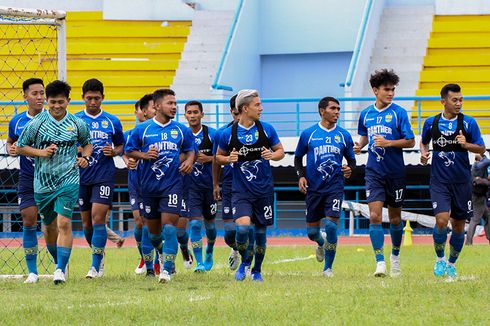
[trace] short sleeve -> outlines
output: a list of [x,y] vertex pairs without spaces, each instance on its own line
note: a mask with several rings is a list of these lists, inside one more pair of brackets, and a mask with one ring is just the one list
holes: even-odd
[[77,139],[81,147],[82,146],[83,147],[89,144],[91,144],[91,138],[89,129],[86,123],[82,119],[78,118],[77,117],[75,123],[77,124],[78,128],[78,139]]
[[307,154],[308,148],[308,144],[309,134],[308,130],[304,130],[301,134],[295,151],[295,156],[300,157],[302,157]]
[[431,137],[431,131],[433,118],[426,119],[423,126],[421,140],[422,144],[426,145],[430,143]]
[[231,133],[231,127],[229,127],[222,132],[219,138],[219,149],[220,149],[226,152],[230,151],[229,146],[230,137]]
[[280,141],[279,137],[274,127],[273,126],[268,124],[267,127],[268,128],[267,133],[271,146],[272,147],[277,145],[281,142]]
[[401,133],[402,138],[407,139],[412,139],[415,137],[406,110],[402,109],[404,110],[399,111],[402,113],[399,116],[399,126]]
[[344,153],[344,157],[348,160],[355,160],[355,154],[353,149],[354,145],[352,137],[348,132],[344,133],[344,134],[346,145],[346,147]]
[[40,126],[39,123],[35,122],[32,119],[31,122],[27,123],[24,128],[23,131],[18,139],[17,144],[18,147],[31,146],[34,144],[35,140],[35,135]]
[[195,143],[194,136],[189,128],[185,127],[183,129],[182,127],[183,137],[183,142],[181,147],[181,151],[184,152],[195,151]]
[[362,111],[359,118],[358,125],[358,134],[361,136],[368,136],[367,129],[364,123],[364,119],[366,114],[366,111]]
[[129,134],[124,150],[126,153],[136,151],[141,151],[141,147],[140,134],[141,128],[134,128]]
[[470,142],[477,145],[484,146],[484,141],[481,135],[480,129],[475,119],[473,119],[473,118],[469,120],[467,133],[468,132],[471,138]]
[[122,127],[122,125],[119,119],[115,118],[117,119],[113,119],[114,131],[114,135],[113,133],[112,140],[114,145],[117,146],[121,145],[125,143],[124,135]]

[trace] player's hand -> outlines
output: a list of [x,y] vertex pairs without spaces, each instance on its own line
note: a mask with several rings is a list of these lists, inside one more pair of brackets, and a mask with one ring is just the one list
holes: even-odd
[[39,156],[43,157],[52,157],[55,153],[57,151],[58,147],[56,144],[52,144],[42,150],[42,155]]
[[233,149],[230,153],[228,158],[228,162],[231,163],[235,163],[239,160],[238,159],[239,154],[234,147]]
[[344,177],[345,178],[347,179],[351,177],[352,173],[352,169],[347,165],[343,165],[341,169],[342,172]]
[[272,150],[268,149],[264,147],[262,148],[261,157],[266,160],[271,160],[272,158],[272,152],[273,154]]
[[147,160],[157,159],[159,154],[157,149],[156,146],[152,145],[151,144],[149,150],[145,153],[144,154],[144,159]]
[[81,168],[85,168],[89,166],[88,159],[87,159],[84,157],[77,157],[77,162],[76,160],[77,165]]
[[360,142],[354,142],[354,144],[353,149],[355,154],[358,155],[361,153],[361,147],[359,143]]
[[457,138],[455,138],[458,143],[464,148],[466,147],[467,143],[466,138],[463,134],[462,130],[460,130],[458,135],[455,137]]
[[214,198],[216,201],[221,200],[221,194],[219,185],[214,185],[213,188],[213,194]]
[[106,141],[106,145],[102,148],[104,155],[110,157],[114,157],[115,155],[114,149],[113,149],[112,145],[107,142]]
[[17,152],[17,144],[15,141],[10,147],[9,151],[9,155],[14,157],[18,155]]
[[206,162],[205,161],[206,155],[200,152],[199,151],[197,155],[197,159],[196,161],[202,164]]
[[138,162],[137,160],[133,158],[130,158],[128,159],[126,164],[127,168],[132,170],[136,169]]
[[379,147],[383,148],[391,146],[390,145],[390,141],[385,139],[383,136],[380,136],[378,135],[373,137],[375,147]]
[[428,152],[424,154],[424,153],[421,154],[420,161],[422,165],[427,165],[430,158],[430,152]]
[[308,193],[307,192],[307,187],[308,189],[307,181],[305,177],[301,177],[299,180],[298,184],[299,188],[300,189],[298,190],[304,194]]
[[186,160],[182,162],[179,168],[179,172],[182,174],[189,174],[191,173],[193,168],[193,164],[189,162],[187,161],[189,160]]

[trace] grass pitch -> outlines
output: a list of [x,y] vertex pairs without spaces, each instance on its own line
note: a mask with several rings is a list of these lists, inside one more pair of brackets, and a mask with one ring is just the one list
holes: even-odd
[[157,280],[135,275],[134,270],[137,260],[136,248],[108,249],[106,259],[106,274],[103,279],[88,280],[84,278],[90,264],[90,249],[74,249],[70,262],[70,274],[66,285],[54,286],[51,280],[42,280],[37,284],[24,285],[21,280],[0,280],[0,325],[159,325],[163,324],[180,325],[204,324],[211,325],[256,325],[385,324],[489,324],[488,297],[490,290],[490,246],[465,247],[457,265],[460,278],[452,282],[442,279],[435,279],[432,273],[434,254],[432,246],[416,246],[402,249],[402,276],[398,278],[376,278],[372,276],[375,266],[372,250],[367,246],[339,246],[334,266],[335,278],[327,279],[321,275],[323,265],[314,259],[314,246],[292,246],[288,247],[268,247],[263,269],[264,283],[234,281],[234,274],[226,266],[229,249],[216,247],[215,265],[212,271],[205,274],[197,274],[183,268],[181,257],[177,256],[177,273],[169,284],[158,284]]

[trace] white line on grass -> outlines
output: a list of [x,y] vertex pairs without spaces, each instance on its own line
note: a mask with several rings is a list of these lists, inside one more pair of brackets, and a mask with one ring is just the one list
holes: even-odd
[[276,264],[287,263],[291,262],[302,261],[309,260],[315,258],[315,256],[313,255],[311,255],[307,257],[297,257],[289,259],[285,259],[271,262],[270,264]]

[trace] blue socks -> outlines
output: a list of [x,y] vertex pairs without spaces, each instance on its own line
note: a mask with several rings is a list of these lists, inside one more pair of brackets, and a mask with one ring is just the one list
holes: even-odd
[[149,238],[148,226],[143,226],[142,230],[141,247],[142,256],[145,262],[145,267],[146,265],[147,270],[153,270],[153,246]]
[[141,257],[143,258],[142,249],[141,250],[142,243],[141,245],[142,237],[142,228],[139,228],[135,227],[134,230],[134,236],[137,246],[138,251]]
[[404,226],[403,222],[401,222],[397,225],[395,225],[390,223],[390,232],[392,243],[392,253],[394,256],[398,256],[400,252],[400,247],[402,242],[403,230]]
[[55,264],[56,266],[57,262],[57,247],[56,243],[52,244],[45,243],[48,251],[52,257]]
[[266,227],[259,227],[255,226],[255,244],[256,244],[254,252],[255,252],[254,259],[255,257],[254,265],[252,269],[252,273],[257,272],[261,272],[261,267],[265,256],[266,248],[267,235],[266,234]]
[[176,227],[170,224],[166,224],[163,229],[165,239],[163,252],[164,258],[164,264],[163,268],[171,275],[174,269],[174,264],[176,256],[178,249],[178,243],[176,231]]
[[[445,226],[444,228],[439,230],[439,228],[435,224],[433,231],[434,249],[435,247],[436,254],[438,258],[444,258],[445,256],[445,248],[447,237],[447,229]],[[462,247],[463,246],[461,246],[460,251]]]
[[149,232],[149,238],[152,245],[156,252],[161,253],[162,253],[163,243],[163,237],[162,232],[160,232],[156,234]]
[[375,254],[376,262],[384,261],[383,247],[384,243],[384,235],[383,231],[382,226],[381,224],[370,224],[369,229],[369,233],[373,249]]
[[324,270],[332,269],[333,262],[336,254],[336,249],[338,240],[337,233],[337,224],[331,220],[325,219],[325,228],[326,236],[327,240],[325,244],[325,259]]
[[217,234],[216,228],[214,220],[212,221],[205,221],[204,224],[206,233],[207,241],[206,254],[211,254],[213,253],[214,245],[216,240]]
[[450,246],[450,252],[448,260],[449,263],[454,264],[458,258],[459,255],[462,250],[464,244],[464,240],[465,236],[464,231],[461,233],[457,233],[453,231],[449,242]]
[[194,256],[196,260],[196,264],[201,264],[203,263],[202,254],[202,245],[203,247],[201,231],[202,227],[202,221],[200,220],[191,220],[189,224],[190,226],[190,237],[191,243],[193,250]]
[[236,245],[239,252],[242,258],[242,262],[247,262],[248,252],[247,248],[249,243],[249,230],[250,226],[248,225],[236,225]]
[[63,273],[65,273],[66,267],[68,263],[70,256],[72,248],[58,246],[57,251],[57,262],[58,260],[57,268],[62,270]]
[[225,222],[224,225],[224,240],[227,245],[235,250],[237,250],[236,243],[236,226],[234,222]]
[[90,247],[92,246],[93,233],[93,229],[91,228],[88,229],[84,228],[83,229],[84,235],[86,240]]
[[320,227],[318,226],[316,227],[307,227],[307,230],[308,238],[318,244],[318,246],[323,246],[324,244],[324,240],[321,236],[320,231]]
[[27,267],[30,274],[31,273],[38,274],[37,267],[38,242],[37,238],[37,226],[31,227],[23,227],[23,245]]
[[180,246],[181,250],[187,250],[188,248],[189,235],[186,230],[186,228],[177,228],[177,236],[178,242]]
[[99,268],[103,257],[106,244],[107,240],[107,231],[105,223],[103,224],[93,224],[92,251],[92,265],[99,273]]

